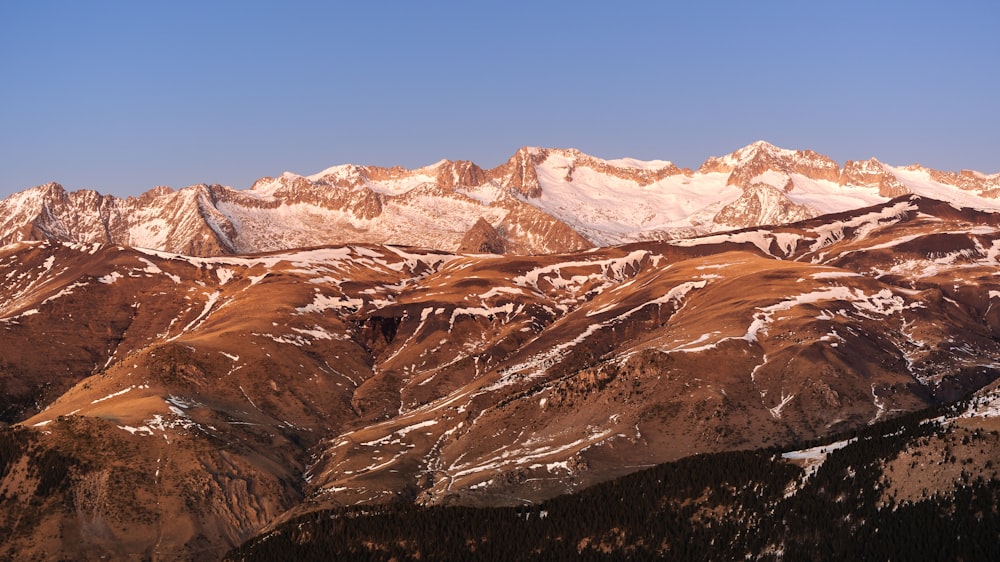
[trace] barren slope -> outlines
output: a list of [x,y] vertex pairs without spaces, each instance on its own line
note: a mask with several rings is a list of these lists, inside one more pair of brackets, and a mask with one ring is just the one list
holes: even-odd
[[240,257],[195,257],[93,244],[21,243],[0,249],[0,336],[4,350],[0,371],[4,417],[22,426],[33,443],[0,472],[6,550],[67,557],[212,558],[288,514],[325,506],[402,500],[435,503],[509,504],[545,498],[648,466],[700,452],[745,449],[821,436],[964,395],[996,379],[1000,362],[997,268],[1000,264],[1000,218],[916,196],[869,208],[785,226],[542,256],[462,255],[386,246],[349,246]]

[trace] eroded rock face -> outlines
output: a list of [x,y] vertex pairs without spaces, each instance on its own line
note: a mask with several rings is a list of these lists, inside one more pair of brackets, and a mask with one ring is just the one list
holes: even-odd
[[506,244],[496,229],[484,220],[481,217],[463,239],[458,250],[462,253],[478,253],[501,254],[506,253]]
[[879,195],[886,197],[898,197],[909,193],[909,189],[899,181],[897,177],[887,170],[883,164],[874,158],[864,161],[848,161],[842,170],[839,180],[840,185],[871,186],[878,187]]
[[536,172],[536,166],[544,162],[548,155],[548,150],[544,149],[521,148],[505,163],[489,171],[488,176],[500,185],[511,189],[522,196],[530,199],[539,197],[542,192]]
[[836,181],[840,173],[840,167],[830,158],[810,150],[793,151],[781,149],[763,141],[759,141],[723,157],[710,158],[699,168],[699,172],[705,173],[718,172],[728,172],[727,185],[747,186],[755,182],[756,178],[769,171],[801,174],[809,178]]
[[961,189],[977,193],[983,197],[996,198],[1000,193],[1000,174],[987,175],[976,171],[968,170],[963,170],[957,173],[953,172],[941,171],[929,169],[925,169],[930,177],[934,180],[949,185],[953,185]]
[[479,186],[485,184],[491,179],[490,175],[474,163],[467,161],[446,161],[437,168],[436,184],[442,187],[452,189],[465,186]]
[[781,190],[766,184],[753,184],[744,189],[743,194],[735,201],[725,206],[714,218],[715,223],[731,228],[743,228],[762,225],[784,224],[804,220],[815,216],[814,212],[806,206],[793,203]]
[[[278,463],[293,460],[282,455],[277,445],[267,459],[247,457],[233,444],[206,441],[203,437],[172,433],[168,440],[121,430],[113,421],[96,417],[72,416],[53,420],[40,438],[29,434],[20,459],[3,477],[6,494],[0,501],[4,508],[0,520],[8,532],[0,551],[5,558],[129,560],[138,557],[167,560],[219,560],[230,546],[240,543],[302,500],[295,464],[283,467]],[[19,508],[31,497],[36,506],[28,512]]]

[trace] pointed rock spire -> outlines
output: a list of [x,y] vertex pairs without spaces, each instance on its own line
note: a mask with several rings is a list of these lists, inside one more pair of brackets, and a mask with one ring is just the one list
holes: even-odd
[[506,243],[496,229],[487,222],[484,218],[480,217],[465,235],[458,249],[459,253],[480,253],[503,254],[506,252]]

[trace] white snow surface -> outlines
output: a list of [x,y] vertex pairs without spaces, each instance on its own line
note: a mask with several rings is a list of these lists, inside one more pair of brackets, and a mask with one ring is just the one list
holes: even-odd
[[995,389],[991,391],[973,398],[967,410],[962,417],[1000,417],[1000,389]]
[[535,168],[543,195],[539,199],[525,200],[572,226],[597,245],[604,246],[636,240],[661,231],[694,227],[692,217],[701,214],[713,217],[722,207],[738,198],[743,193],[739,187],[725,185],[728,174],[716,173],[692,177],[681,175],[670,176],[646,186],[640,186],[630,180],[602,174],[585,166],[573,169],[572,181],[566,181],[566,175],[573,163],[572,156],[563,156],[554,152],[545,162]]
[[786,452],[781,455],[783,459],[792,460],[797,460],[803,462],[805,466],[805,479],[807,479],[815,473],[823,463],[829,453],[843,448],[858,440],[856,438],[840,441],[807,449]]
[[907,304],[902,296],[895,295],[887,288],[871,295],[858,288],[853,289],[842,286],[832,286],[795,296],[770,306],[759,308],[744,337],[749,342],[758,342],[758,334],[767,330],[777,312],[785,311],[797,306],[825,301],[845,301],[851,304],[859,314],[873,313],[886,316],[898,313],[908,308],[915,308],[923,305],[918,302]]
[[981,197],[972,192],[961,189],[957,187],[941,183],[932,179],[928,170],[924,169],[911,169],[900,167],[885,166],[895,177],[915,194],[952,203],[960,207],[964,207],[988,210],[1000,210],[1000,199]]

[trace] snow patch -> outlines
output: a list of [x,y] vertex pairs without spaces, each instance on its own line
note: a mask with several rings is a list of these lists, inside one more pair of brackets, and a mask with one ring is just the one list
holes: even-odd
[[115,397],[123,395],[131,391],[135,386],[130,386],[122,390],[94,400],[90,404],[96,404],[107,400]]
[[216,274],[219,280],[219,285],[224,285],[228,282],[234,277],[235,273],[233,270],[226,268],[216,268]]
[[332,297],[321,294],[316,294],[312,303],[303,307],[295,308],[300,314],[311,313],[320,313],[329,310],[336,310],[347,309],[355,311],[363,306],[365,302],[361,299],[353,298]]
[[98,278],[97,277],[97,281],[104,284],[113,284],[119,279],[123,278],[123,275],[117,271],[114,271],[109,274]]

